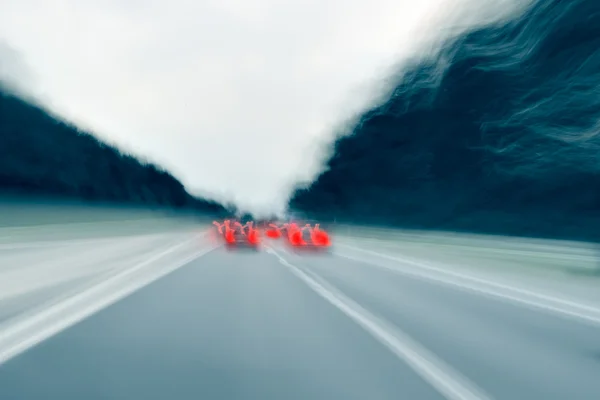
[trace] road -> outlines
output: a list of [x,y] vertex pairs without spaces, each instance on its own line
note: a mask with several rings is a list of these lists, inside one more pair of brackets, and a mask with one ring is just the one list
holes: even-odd
[[[485,273],[485,279],[469,269],[432,270],[397,258],[403,249],[389,250],[390,244],[378,246],[353,238],[341,238],[332,255],[296,254],[273,242],[263,252],[228,252],[198,233],[180,232],[113,239],[105,238],[90,242],[61,241],[43,248],[43,242],[30,243],[29,252],[12,244],[0,251],[0,265],[10,273],[6,260],[39,261],[39,252],[63,260],[65,246],[80,246],[81,254],[71,251],[71,262],[48,276],[71,276],[34,289],[36,279],[20,279],[22,291],[0,300],[0,398],[14,400],[59,399],[291,399],[502,399],[513,400],[600,399],[600,308],[593,297],[561,299],[530,285],[513,292],[499,274]],[[82,260],[88,260],[89,273],[73,273]],[[118,274],[135,264],[139,266],[124,279]],[[152,261],[144,262],[144,253],[154,254]],[[71,297],[78,297],[67,306],[60,305]],[[110,280],[101,290],[94,288]],[[587,286],[597,284],[589,277]]]

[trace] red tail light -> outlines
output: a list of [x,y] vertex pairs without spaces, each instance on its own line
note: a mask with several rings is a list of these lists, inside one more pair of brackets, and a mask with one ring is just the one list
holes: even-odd
[[266,231],[266,235],[270,238],[278,238],[282,235],[281,234],[279,231],[272,229],[273,230],[268,230]]
[[307,243],[303,240],[302,236],[302,232],[299,230],[297,230],[290,234],[289,238],[290,242],[293,246],[303,246]]
[[327,233],[323,231],[318,231],[313,233],[312,238],[313,243],[314,243],[319,246],[329,247],[331,244],[329,237]]
[[258,244],[259,242],[259,237],[257,231],[253,230],[248,233],[248,241],[252,244]]

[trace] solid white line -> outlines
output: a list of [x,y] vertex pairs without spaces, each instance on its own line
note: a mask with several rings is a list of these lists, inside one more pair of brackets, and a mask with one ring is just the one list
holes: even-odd
[[[408,245],[424,246],[446,248],[453,250],[457,250],[473,252],[497,253],[503,255],[528,256],[542,258],[558,259],[572,261],[595,261],[597,257],[589,252],[591,251],[585,248],[586,254],[574,253],[571,248],[565,247],[563,253],[555,247],[548,246],[554,251],[550,252],[547,250],[524,250],[512,248],[476,246],[471,245],[439,243],[417,242],[407,242]],[[398,249],[398,244],[392,241],[373,239],[360,239],[360,243],[374,243],[385,248],[394,248]],[[356,242],[359,240],[349,240],[345,237],[343,240],[349,243]],[[353,246],[350,244],[346,244],[342,243],[343,246]]]
[[[47,228],[75,227],[86,226],[111,225],[121,225],[130,222],[152,222],[175,221],[179,218],[164,217],[148,218],[141,217],[143,218],[123,219],[105,220],[72,222],[60,223],[52,223],[33,225],[0,226],[0,232],[11,231],[30,230],[34,229],[37,230]],[[206,219],[207,222],[210,219]]]
[[133,274],[142,270],[150,264],[188,244],[197,238],[180,243],[98,284],[87,290],[50,307],[0,330],[0,364],[4,363],[32,347],[64,330],[168,274],[215,249],[214,248],[204,249],[168,265],[161,265],[145,274],[136,278],[132,282],[126,279],[132,279]]
[[[399,263],[417,267],[417,269],[403,269],[377,263],[371,259],[362,259],[338,252],[334,253],[345,258],[370,264],[400,274],[419,278],[463,289],[485,295],[499,298],[517,303],[594,323],[600,325],[600,309],[587,305],[556,297],[534,292],[526,289],[518,288],[495,282],[436,267],[423,262],[376,252],[352,246],[341,245],[366,254],[372,255]],[[423,271],[431,272],[429,274]]]
[[[157,238],[164,237],[173,237],[176,235],[186,235],[190,232],[175,232],[171,233],[141,233],[119,236],[105,236],[87,239],[74,239],[56,240],[30,241],[7,243],[0,243],[0,250],[13,250],[35,248],[42,248],[62,246],[75,246],[89,244],[98,244],[106,242],[121,242],[124,240],[136,240],[147,239],[153,237]],[[200,232],[196,234],[200,237],[207,236],[209,232]]]
[[377,317],[372,314],[319,277],[312,273],[303,270],[291,264],[271,248],[266,251],[276,256],[282,264],[289,268],[291,272],[303,281],[313,290],[353,320],[391,351],[395,355],[403,361],[448,400],[481,400],[490,399],[490,397],[439,359],[426,349],[396,327]]
[[0,243],[0,250],[13,250],[39,248],[53,248],[67,246],[77,246],[89,244],[94,244],[98,245],[103,243],[122,242],[125,240],[137,240],[153,235],[130,235],[132,236],[114,237],[106,237],[91,239],[52,240],[8,243]]

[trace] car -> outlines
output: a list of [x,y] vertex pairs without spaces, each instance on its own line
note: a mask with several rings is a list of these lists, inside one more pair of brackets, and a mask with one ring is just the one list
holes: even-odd
[[253,250],[258,251],[260,247],[260,240],[259,235],[257,230],[255,229],[249,232],[238,229],[231,229],[224,234],[225,244],[226,249],[230,250],[244,248]]
[[331,239],[329,233],[322,229],[318,223],[313,224],[306,223],[302,225],[298,223],[292,223],[287,226],[287,238],[290,246],[295,249],[322,251],[329,251],[331,247]]

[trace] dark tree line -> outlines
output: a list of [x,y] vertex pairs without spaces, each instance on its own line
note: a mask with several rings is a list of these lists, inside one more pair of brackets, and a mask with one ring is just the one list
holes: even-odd
[[593,0],[576,0],[569,2],[539,1],[522,15],[495,25],[477,29],[449,41],[434,57],[414,62],[406,68],[386,103],[364,112],[348,134],[336,141],[332,158],[328,161],[326,170],[309,188],[297,190],[290,203],[292,209],[339,220],[424,228],[585,239],[600,239],[600,53],[600,3]]
[[78,198],[94,201],[141,204],[161,207],[188,208],[206,212],[224,212],[223,207],[217,203],[192,197],[177,179],[156,165],[143,162],[104,143],[88,133],[80,131],[74,126],[50,115],[42,109],[27,102],[5,91],[0,88],[0,190],[25,194]]

